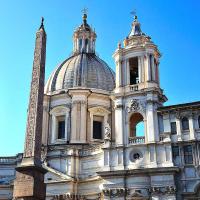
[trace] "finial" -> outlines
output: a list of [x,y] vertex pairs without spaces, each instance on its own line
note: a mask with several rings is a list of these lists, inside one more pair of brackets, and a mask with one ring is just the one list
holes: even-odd
[[138,18],[136,14],[136,10],[135,9],[129,13],[134,16],[134,21],[137,21],[137,17]]
[[121,42],[118,42],[118,49],[121,49]]
[[82,19],[83,17],[83,22],[86,23],[88,10],[89,9],[85,8],[82,10],[83,15]]
[[41,20],[41,24],[39,29],[44,28],[44,17],[42,17]]

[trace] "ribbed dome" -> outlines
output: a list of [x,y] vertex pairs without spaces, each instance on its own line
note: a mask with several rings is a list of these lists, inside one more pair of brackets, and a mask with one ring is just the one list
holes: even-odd
[[67,89],[76,87],[80,87],[100,89],[111,91],[114,89],[115,85],[115,79],[114,72],[110,69],[106,63],[93,53],[78,53],[80,54],[76,54],[71,57],[67,59],[61,64],[57,67],[57,68],[51,75],[46,84],[45,89],[45,93],[52,92],[58,90]]

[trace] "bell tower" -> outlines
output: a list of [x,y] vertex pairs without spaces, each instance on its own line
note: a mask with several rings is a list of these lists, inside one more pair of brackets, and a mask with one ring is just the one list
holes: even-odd
[[163,93],[162,89],[160,88],[159,73],[159,65],[160,53],[156,45],[152,42],[151,38],[142,32],[140,24],[136,15],[134,19],[130,33],[123,41],[123,47],[119,42],[118,47],[113,56],[116,64],[116,87],[114,92],[115,110],[115,132],[116,144],[121,145],[130,143],[131,137],[132,136],[136,137],[133,126],[137,124],[141,119],[144,123],[144,143],[153,143],[159,141],[159,135],[157,113],[156,109],[164,103],[167,99]]

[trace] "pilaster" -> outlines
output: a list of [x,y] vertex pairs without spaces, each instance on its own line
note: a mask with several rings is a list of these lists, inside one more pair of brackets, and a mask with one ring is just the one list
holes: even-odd
[[72,99],[72,103],[71,122],[72,125],[71,130],[71,143],[84,143],[87,141],[87,137],[86,133],[87,133],[86,129],[87,117],[87,98],[90,93],[90,91],[88,90],[81,90],[77,88],[78,89],[72,89],[69,91],[69,95],[71,95]]
[[180,114],[178,113],[176,113],[176,123],[177,133],[177,137],[178,141],[182,141],[181,128]]
[[195,139],[195,135],[194,122],[193,115],[192,113],[189,117],[189,126],[190,136],[190,140],[194,140]]

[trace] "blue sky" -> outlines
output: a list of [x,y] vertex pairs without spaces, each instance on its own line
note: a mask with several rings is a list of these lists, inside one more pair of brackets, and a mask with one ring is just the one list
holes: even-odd
[[117,43],[125,38],[129,32],[133,18],[129,13],[136,8],[139,21],[141,22],[143,32],[151,36],[153,41],[157,44],[162,54],[160,66],[160,73],[161,85],[165,92],[169,100],[165,105],[196,101],[200,100],[200,85],[199,81],[200,67],[199,51],[200,39],[200,2],[197,0],[170,0],[166,1],[156,0],[95,0],[42,0],[31,0],[27,1],[23,0],[16,1],[6,0],[7,1],[0,0],[0,67],[1,71],[0,76],[0,89],[1,93],[0,104],[0,155],[4,156],[9,155],[14,155],[19,152],[23,152],[28,102],[35,38],[35,33],[40,24],[41,16],[45,17],[45,26],[47,34],[47,49],[46,72],[46,79],[48,77],[56,65],[64,60],[72,52],[72,36],[74,28],[81,23],[81,11],[84,7],[88,7],[88,23],[95,27],[97,34],[97,52],[114,70],[115,68],[112,55],[117,46]]

